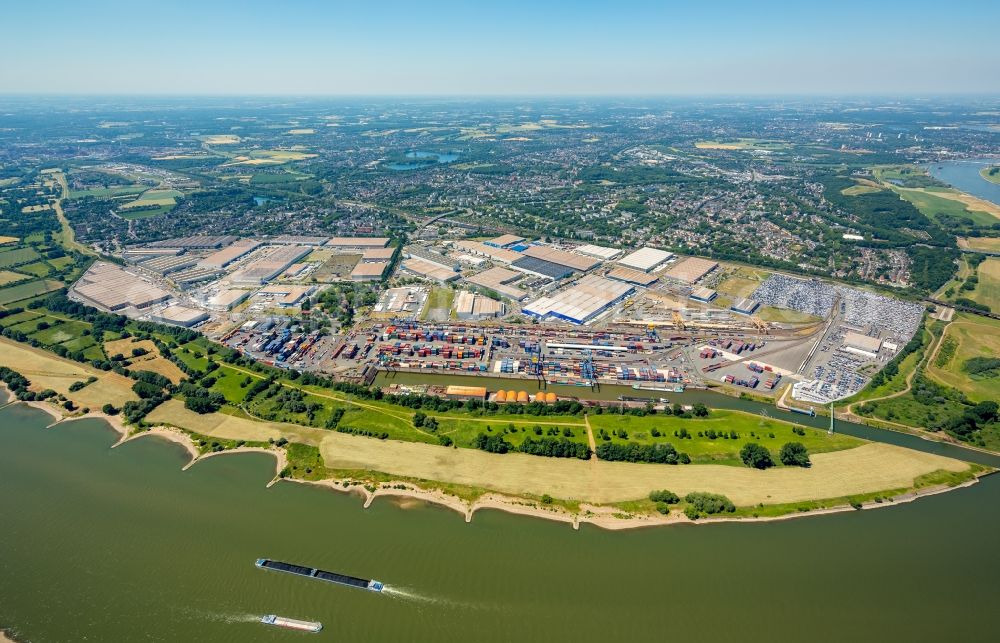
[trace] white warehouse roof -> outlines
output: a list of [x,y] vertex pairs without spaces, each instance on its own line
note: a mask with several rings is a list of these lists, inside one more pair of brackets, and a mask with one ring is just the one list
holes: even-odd
[[645,247],[631,253],[617,262],[624,266],[648,272],[652,270],[674,256],[672,253],[654,248]]

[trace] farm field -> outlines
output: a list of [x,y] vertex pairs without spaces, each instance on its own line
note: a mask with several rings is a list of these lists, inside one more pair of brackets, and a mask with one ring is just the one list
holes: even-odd
[[[133,370],[143,370],[157,373],[166,377],[174,384],[179,383],[185,376],[177,365],[161,356],[157,347],[151,340],[135,340],[133,337],[105,342],[104,347],[105,352],[109,357],[120,353],[127,358],[130,364],[129,368]],[[133,348],[140,348],[147,351],[146,355],[131,357]]]
[[1000,252],[1000,237],[967,237],[958,239],[958,243],[959,247],[968,248],[974,250],[978,250],[994,252]]
[[62,282],[51,280],[37,280],[0,289],[0,305],[6,305],[57,290],[63,286]]
[[230,134],[216,134],[214,135],[206,135],[199,137],[204,143],[211,145],[226,145],[237,144],[241,142],[241,138],[239,136]]
[[7,268],[31,262],[40,259],[41,255],[31,247],[23,247],[19,248],[0,251],[0,269]]
[[236,156],[229,162],[225,164],[221,167],[240,165],[262,166],[267,165],[279,165],[287,163],[315,158],[317,154],[294,150],[253,150]]
[[989,257],[977,267],[978,284],[970,296],[974,301],[988,306],[995,311],[1000,311],[1000,258],[994,257]]
[[70,199],[75,199],[87,197],[104,198],[111,198],[123,196],[130,196],[140,194],[148,189],[146,186],[138,185],[132,186],[103,188],[95,188],[83,190],[72,191],[68,194]]
[[940,214],[961,218],[970,219],[978,225],[989,226],[997,222],[1000,217],[1000,206],[988,202],[954,190],[946,189],[908,188],[893,186],[892,189],[909,201],[922,213],[936,222],[941,223],[938,218]]
[[31,278],[23,274],[6,270],[0,270],[0,287],[1,287],[16,283]]
[[703,141],[699,141],[694,144],[697,149],[714,150],[778,150],[787,149],[791,147],[787,142],[747,138],[740,138],[733,141],[722,142],[709,140]]

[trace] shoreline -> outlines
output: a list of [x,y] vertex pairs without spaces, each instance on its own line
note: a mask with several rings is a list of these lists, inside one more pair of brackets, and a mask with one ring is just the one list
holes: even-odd
[[[48,428],[60,423],[93,417],[103,420],[121,436],[110,448],[146,436],[155,436],[183,447],[190,459],[181,469],[185,471],[201,460],[223,455],[257,452],[275,456],[275,475],[267,484],[267,489],[280,481],[317,486],[348,494],[360,494],[363,499],[362,509],[367,509],[379,497],[398,499],[400,509],[406,509],[407,501],[426,503],[452,510],[470,522],[477,511],[492,510],[564,523],[578,530],[581,524],[588,524],[611,531],[680,524],[747,523],[779,521],[859,510],[848,504],[770,516],[747,517],[705,516],[693,521],[677,510],[666,515],[646,514],[629,514],[613,507],[580,503],[581,513],[571,512],[557,504],[546,505],[534,500],[490,491],[471,502],[435,489],[428,489],[400,480],[381,481],[373,491],[364,482],[350,478],[339,479],[307,480],[279,476],[288,464],[287,453],[280,448],[242,447],[201,454],[190,435],[178,429],[160,426],[130,434],[119,417],[97,412],[76,416],[65,416],[47,402],[33,401],[22,403],[46,413],[56,419]],[[983,476],[995,472],[988,470],[961,484],[949,487],[941,485],[924,489],[913,489],[881,502],[869,501],[861,504],[860,511],[909,503],[919,498],[973,486]]]

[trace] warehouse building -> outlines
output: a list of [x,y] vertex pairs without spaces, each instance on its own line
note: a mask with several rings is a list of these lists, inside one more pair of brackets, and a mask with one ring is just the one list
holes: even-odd
[[854,353],[870,359],[875,359],[882,346],[882,340],[877,337],[872,337],[853,331],[848,331],[845,335],[843,342],[843,346],[846,351]]
[[127,308],[144,309],[155,304],[165,302],[171,298],[171,294],[144,278],[109,263],[98,261],[89,268],[73,287],[73,292],[84,302],[106,311],[119,311]]
[[121,256],[126,260],[132,262],[140,262],[152,258],[166,256],[174,256],[182,254],[185,250],[182,248],[168,248],[146,247],[136,247],[125,250]]
[[281,235],[270,239],[269,243],[280,245],[295,245],[318,246],[324,245],[330,237],[321,236]]
[[673,266],[665,272],[663,276],[689,284],[693,284],[712,271],[719,266],[717,262],[710,260],[694,257],[688,257]]
[[505,234],[495,238],[485,241],[484,243],[489,246],[496,248],[501,248],[506,249],[524,242],[525,238],[517,235],[509,234]]
[[523,273],[503,268],[497,267],[473,275],[464,277],[465,281],[494,291],[515,301],[521,301],[527,296],[527,292],[511,284],[522,278]]
[[227,288],[219,291],[208,298],[206,304],[209,308],[220,310],[227,311],[232,309],[247,299],[252,291]]
[[332,237],[324,244],[327,247],[344,251],[362,251],[373,248],[383,248],[388,246],[390,239],[386,237]]
[[299,304],[314,291],[314,287],[310,286],[296,285],[272,284],[263,288],[254,295],[255,299],[259,297],[268,299],[280,307],[285,308],[293,307]]
[[172,273],[169,278],[175,283],[181,286],[187,286],[214,279],[222,274],[221,270],[206,268],[202,268],[195,266],[178,272]]
[[373,248],[364,250],[361,260],[363,262],[385,262],[389,261],[393,258],[396,248],[392,247],[385,247],[381,248]]
[[629,254],[617,262],[624,267],[648,272],[651,272],[674,256],[673,253],[649,247],[644,247]]
[[616,280],[643,286],[649,286],[657,281],[658,277],[643,271],[619,266],[607,273],[606,277]]
[[708,303],[712,301],[717,297],[717,293],[715,290],[704,287],[698,287],[693,290],[689,296],[693,300],[705,303]]
[[226,267],[235,261],[245,256],[262,245],[261,242],[250,239],[242,239],[198,261],[198,266],[204,268],[208,268],[220,270]]
[[418,276],[434,280],[444,284],[455,280],[459,278],[460,274],[452,269],[440,265],[420,258],[413,258],[405,260],[402,264],[402,267],[409,272]]
[[522,256],[521,258],[511,263],[511,267],[526,273],[553,280],[558,280],[572,275],[575,271],[570,267],[560,264],[533,257]]
[[411,245],[404,248],[404,255],[410,259],[418,259],[453,271],[457,269],[458,261],[445,256],[429,248],[419,245]]
[[456,241],[453,245],[455,249],[477,256],[483,256],[499,263],[510,264],[523,256],[520,253],[510,250],[492,247],[477,241]]
[[251,263],[231,275],[230,279],[233,284],[263,284],[275,278],[300,259],[312,251],[307,247],[299,246],[289,246],[272,249],[266,256]]
[[623,251],[619,249],[589,244],[572,249],[574,252],[599,259],[605,261],[611,260],[621,255]]
[[140,262],[138,265],[142,268],[157,273],[161,275],[165,275],[185,269],[195,265],[198,261],[198,259],[189,255],[179,255],[175,256],[166,256],[149,258]]
[[467,291],[460,291],[455,298],[455,307],[456,315],[459,320],[479,320],[493,318],[501,316],[506,312],[503,303],[485,296]]
[[542,297],[525,305],[522,311],[539,319],[557,319],[578,325],[587,323],[621,301],[634,291],[634,287],[628,284],[614,281],[594,275],[587,275],[571,286],[560,291],[551,296]]
[[527,248],[522,254],[525,256],[538,259],[567,267],[574,271],[582,272],[586,272],[601,264],[599,260],[548,246],[542,246],[534,245]]
[[205,312],[199,309],[181,305],[172,305],[166,307],[159,311],[150,315],[150,320],[156,322],[188,328],[192,327],[209,319],[209,315]]
[[231,244],[238,239],[236,236],[228,235],[210,236],[206,235],[194,235],[191,236],[167,239],[147,244],[147,247],[160,248],[210,249],[219,248]]
[[351,281],[378,281],[382,279],[390,264],[387,260],[380,262],[360,262],[355,266],[350,275]]
[[730,308],[730,310],[745,315],[752,315],[760,305],[758,301],[751,299],[746,298],[737,300]]

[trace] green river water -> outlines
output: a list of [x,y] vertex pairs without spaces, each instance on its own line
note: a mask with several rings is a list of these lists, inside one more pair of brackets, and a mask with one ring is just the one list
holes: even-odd
[[[148,437],[111,450],[116,434],[100,420],[88,419],[44,429],[51,419],[34,409],[14,404],[0,410],[0,623],[30,642],[249,641],[721,641],[995,641],[1000,623],[1000,476],[990,476],[972,487],[885,509],[769,523],[669,527],[615,533],[584,525],[578,532],[563,524],[489,511],[478,513],[470,525],[448,510],[421,504],[405,507],[383,498],[364,511],[358,497],[284,481],[267,490],[274,460],[262,453],[211,458],[182,473],[187,456],[177,445]],[[381,595],[255,569],[252,562],[261,555],[385,581],[389,590]],[[269,628],[255,621],[266,612],[323,622],[325,629],[318,635]],[[903,436],[894,437],[916,447],[960,451]],[[996,465],[1000,459],[977,455],[973,458]]]

